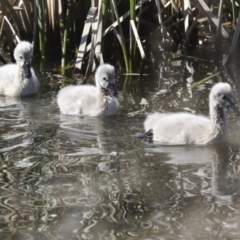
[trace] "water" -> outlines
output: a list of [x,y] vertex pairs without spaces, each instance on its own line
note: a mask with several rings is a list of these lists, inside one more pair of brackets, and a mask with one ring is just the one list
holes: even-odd
[[[230,115],[228,117],[230,128],[230,143],[207,147],[184,146],[164,146],[134,137],[136,133],[143,132],[143,121],[146,114],[153,111],[176,111],[180,110],[208,114],[208,95],[213,79],[191,90],[185,90],[197,79],[185,69],[185,61],[181,66],[164,71],[160,82],[156,73],[145,76],[141,87],[136,77],[126,81],[125,76],[119,75],[120,102],[122,107],[118,116],[102,118],[91,118],[61,115],[57,107],[55,86],[46,90],[42,90],[39,96],[22,99],[16,99],[4,97],[0,99],[0,239],[151,239],[239,239],[240,216],[239,175],[240,169],[239,120]],[[44,76],[40,76],[42,84],[49,84]],[[205,75],[208,70],[199,74]],[[151,73],[151,68],[145,73]]]

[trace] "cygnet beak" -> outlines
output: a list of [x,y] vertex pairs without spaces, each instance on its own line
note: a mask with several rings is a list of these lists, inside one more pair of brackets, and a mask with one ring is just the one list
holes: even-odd
[[235,104],[235,103],[229,100],[228,101],[229,105],[227,106],[236,116],[240,116],[240,114],[239,110]]
[[103,87],[101,89],[104,95],[107,96],[108,94],[108,89]]
[[118,92],[114,89],[114,93],[113,96],[116,97],[118,96]]
[[24,76],[29,79],[30,78],[32,77],[31,70],[31,68],[30,63],[24,62],[23,66],[22,67]]
[[118,96],[118,92],[116,91],[115,84],[112,84],[113,94],[114,97],[117,97]]

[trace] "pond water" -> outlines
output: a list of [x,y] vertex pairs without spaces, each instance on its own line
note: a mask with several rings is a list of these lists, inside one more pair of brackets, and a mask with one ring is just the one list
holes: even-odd
[[[64,84],[60,81],[48,89],[43,87],[39,96],[21,99],[1,97],[0,102],[0,239],[134,239],[240,239],[240,206],[239,183],[240,171],[239,138],[240,120],[229,114],[230,139],[228,143],[206,147],[186,146],[162,146],[151,141],[135,138],[135,134],[143,131],[143,122],[146,114],[155,111],[184,111],[208,114],[208,100],[209,88],[218,80],[213,79],[193,89],[187,89],[196,81],[212,72],[207,65],[193,74],[194,66],[181,60],[175,67],[171,61],[171,68],[167,65],[146,69],[146,74],[140,84],[137,77],[128,78],[118,71],[118,85],[121,108],[118,116],[99,118],[68,116],[61,114],[57,108],[56,97],[58,87]],[[49,78],[38,73],[42,86],[49,85]],[[237,99],[237,79],[231,83],[234,87]]]

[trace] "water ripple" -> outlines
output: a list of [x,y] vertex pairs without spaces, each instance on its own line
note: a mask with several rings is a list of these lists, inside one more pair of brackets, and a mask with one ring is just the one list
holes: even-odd
[[[147,239],[238,239],[240,223],[239,219],[240,207],[239,188],[240,160],[239,155],[240,149],[239,144],[203,147],[167,147],[134,138],[134,133],[143,131],[143,117],[127,117],[121,113],[117,116],[102,118],[91,118],[68,116],[60,114],[56,102],[56,93],[49,93],[38,96],[36,100],[2,100],[3,106],[0,110],[0,139],[0,239]],[[142,98],[131,93],[125,93],[128,107],[129,111],[143,113],[154,110],[178,109],[186,109],[193,112],[200,109],[204,112],[207,101],[201,89],[183,96],[179,89],[185,89],[185,82],[171,79],[164,83],[164,89],[175,88],[160,95],[153,94],[156,89],[152,88],[147,99],[150,105],[141,112],[140,102]],[[207,82],[206,89],[211,86]]]

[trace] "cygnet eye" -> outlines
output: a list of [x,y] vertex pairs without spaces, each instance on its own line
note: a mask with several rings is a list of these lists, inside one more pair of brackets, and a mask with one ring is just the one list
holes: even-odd
[[104,79],[102,80],[107,81],[107,78],[105,77],[102,78]]
[[227,100],[227,98],[224,94],[222,97],[223,100]]
[[19,58],[22,59],[23,59],[21,55]]

